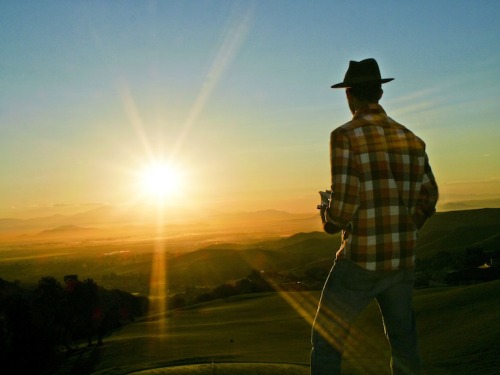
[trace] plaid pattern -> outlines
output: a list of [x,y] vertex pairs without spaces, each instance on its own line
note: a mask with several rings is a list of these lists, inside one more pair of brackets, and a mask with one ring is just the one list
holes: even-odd
[[337,254],[337,258],[346,258],[369,270],[391,270],[414,267],[416,242],[419,228],[426,218],[434,213],[438,197],[438,189],[428,161],[424,142],[403,126],[388,117],[382,107],[376,103],[356,112],[352,120],[331,132],[330,149],[332,184],[332,197],[327,215],[330,220],[343,229],[343,243]]

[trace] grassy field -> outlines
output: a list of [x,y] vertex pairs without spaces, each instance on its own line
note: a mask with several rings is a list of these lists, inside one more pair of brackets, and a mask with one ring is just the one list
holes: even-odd
[[[309,340],[311,320],[314,314],[319,293],[295,292],[240,296],[225,300],[220,300],[168,313],[165,319],[158,315],[124,327],[105,340],[105,345],[93,350],[84,351],[67,362],[61,372],[79,368],[77,373],[120,374],[156,368],[155,374],[166,373],[157,369],[167,366],[200,364],[205,363],[204,367],[184,367],[195,373],[213,373],[217,367],[222,375],[224,363],[267,363],[275,365],[280,363],[299,364],[292,373],[307,374],[310,348]],[[498,320],[500,281],[470,286],[421,290],[416,292],[415,303],[422,358],[426,375],[452,375],[497,374],[500,361],[498,354],[500,331],[500,324]],[[353,329],[344,363],[344,374],[388,374],[389,348],[386,342],[376,304],[372,304],[360,317]],[[255,365],[240,374],[271,373],[257,371]],[[282,373],[276,366],[276,374]]]

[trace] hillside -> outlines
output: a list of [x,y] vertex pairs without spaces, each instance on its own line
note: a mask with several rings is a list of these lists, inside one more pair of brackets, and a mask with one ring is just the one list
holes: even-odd
[[313,232],[298,234],[284,239],[264,241],[251,245],[236,247],[232,244],[212,246],[188,253],[183,253],[169,259],[167,264],[170,279],[174,282],[180,284],[196,285],[219,284],[227,281],[239,279],[246,276],[253,270],[271,272],[279,272],[292,270],[326,258],[330,262],[334,259],[335,251],[338,247],[340,242],[339,236],[330,236],[323,233]]
[[[195,282],[199,284],[219,283],[245,277],[252,269],[290,274],[300,278],[318,275],[318,279],[324,279],[332,264],[341,239],[338,234],[331,236],[321,232],[300,233],[276,240],[268,240],[247,245],[223,244],[208,247],[189,253],[181,254],[169,260],[169,273],[173,281],[180,283]],[[421,231],[417,251],[417,259],[426,272],[436,273],[443,268],[454,266],[457,262],[462,261],[468,248],[479,248],[487,252],[500,251],[500,209],[481,209],[440,213],[431,218]],[[443,265],[434,259],[445,252],[449,254]]]
[[[96,351],[82,353],[77,361],[66,363],[65,372],[73,365],[88,366],[94,374],[114,375],[155,368],[155,374],[161,374],[159,367],[200,363],[215,364],[207,369],[214,372],[219,363],[247,363],[251,362],[308,364],[310,347],[310,325],[320,293],[298,293],[249,295],[211,302],[169,313],[165,322],[168,332],[166,336],[158,336],[159,320],[149,319],[127,326],[107,339],[104,346]],[[495,375],[500,364],[497,352],[500,330],[496,313],[500,307],[500,281],[479,285],[418,291],[415,297],[415,306],[424,372],[429,375]],[[374,302],[363,313],[355,324],[344,363],[343,374],[389,375],[389,349],[384,336],[377,306]],[[213,372],[198,372],[202,374],[212,374]]]
[[429,257],[442,250],[458,251],[463,250],[468,247],[472,247],[490,238],[500,234],[500,209],[478,209],[476,210],[454,211],[438,213],[433,216],[424,227],[419,237],[418,255],[422,258]]
[[421,342],[421,355],[426,360],[429,374],[461,374],[480,375],[497,373],[500,365],[500,359],[498,350],[500,338],[500,327],[498,316],[500,309],[500,279],[488,283],[456,288],[444,288],[421,290],[416,293],[415,306],[416,316]]

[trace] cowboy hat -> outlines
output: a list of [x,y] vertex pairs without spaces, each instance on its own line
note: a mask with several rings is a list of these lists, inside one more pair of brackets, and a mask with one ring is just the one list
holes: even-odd
[[331,88],[347,88],[360,85],[380,83],[381,84],[386,83],[393,80],[395,78],[386,78],[382,79],[378,65],[375,59],[369,58],[358,62],[356,61],[350,61],[349,66],[344,78],[343,82],[331,86]]

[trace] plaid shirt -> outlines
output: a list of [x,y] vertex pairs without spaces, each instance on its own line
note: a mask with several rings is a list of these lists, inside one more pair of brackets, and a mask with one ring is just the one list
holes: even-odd
[[337,253],[337,259],[347,258],[368,270],[392,270],[413,267],[418,230],[426,219],[434,213],[438,197],[438,189],[428,161],[424,142],[403,126],[388,117],[382,107],[377,104],[372,104],[355,112],[351,121],[331,132],[330,147],[332,186],[332,195],[326,217],[343,230],[342,235],[343,239],[341,248]]

